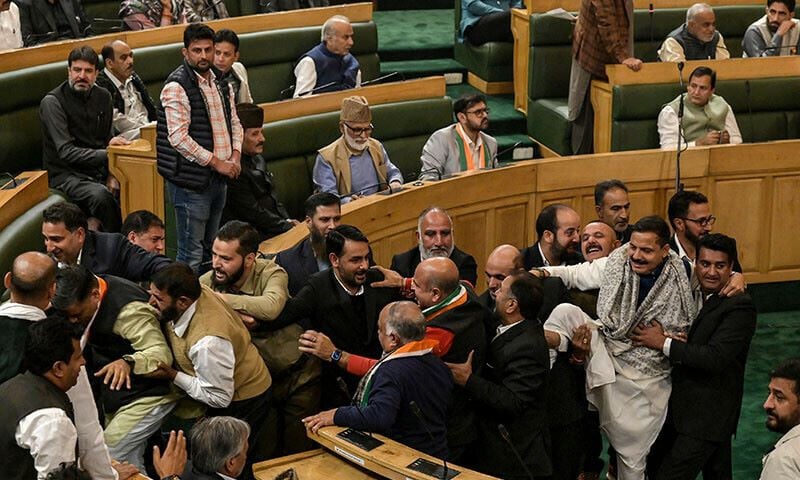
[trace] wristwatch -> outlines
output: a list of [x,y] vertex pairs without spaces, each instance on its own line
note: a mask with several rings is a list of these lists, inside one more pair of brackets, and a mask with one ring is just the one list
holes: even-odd
[[337,349],[332,352],[332,353],[330,357],[333,363],[337,363],[341,358],[342,354],[342,350]]

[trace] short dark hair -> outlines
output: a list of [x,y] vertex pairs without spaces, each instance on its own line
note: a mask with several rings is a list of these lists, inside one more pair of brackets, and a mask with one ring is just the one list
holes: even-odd
[[68,57],[68,67],[71,67],[72,63],[76,61],[84,61],[93,65],[96,69],[100,69],[100,62],[97,54],[91,46],[83,45],[72,49]]
[[543,302],[543,288],[541,280],[535,277],[528,272],[522,272],[512,275],[513,281],[510,288],[511,296],[516,299],[519,307],[520,314],[526,319],[533,321],[537,319]]
[[669,242],[670,235],[670,231],[669,227],[664,219],[655,215],[640,218],[632,227],[632,233],[653,233],[657,235],[659,247],[662,247]]
[[151,212],[146,210],[140,210],[130,213],[125,219],[122,226],[121,233],[126,236],[132,232],[139,234],[146,233],[151,227],[165,228],[164,222],[158,216]]
[[346,240],[369,243],[369,239],[355,226],[342,224],[330,231],[326,236],[326,252],[329,256],[332,253],[341,258]]
[[196,274],[187,264],[180,262],[176,262],[171,264],[154,274],[151,279],[151,283],[160,290],[166,291],[168,295],[174,299],[184,296],[192,300],[196,300],[200,297],[201,291],[200,283]]
[[771,6],[774,3],[783,3],[787,8],[790,13],[794,12],[796,5],[796,4],[795,0],[767,0],[767,7]]
[[710,82],[711,88],[715,88],[716,80],[716,73],[712,68],[701,66],[696,68],[692,71],[690,75],[689,80],[696,77],[706,76],[710,76]]
[[484,95],[480,94],[464,94],[457,99],[453,104],[453,108],[454,114],[462,113],[466,113],[466,110],[479,103],[486,103],[486,99]]
[[770,373],[770,379],[779,378],[795,381],[794,392],[800,398],[800,358],[792,358],[782,362],[774,369]]
[[215,38],[214,30],[210,27],[202,23],[190,23],[184,31],[183,39],[184,47],[189,48],[190,44],[196,41],[203,40],[210,40],[213,42]]
[[668,218],[674,229],[674,220],[688,215],[690,204],[708,204],[708,198],[700,192],[694,191],[684,190],[674,194],[670,199],[668,205]]
[[545,231],[549,231],[554,233],[558,230],[557,214],[559,210],[571,208],[563,204],[552,204],[543,208],[537,217],[536,222],[536,229],[537,237],[540,241],[543,236]]
[[45,480],[91,480],[90,474],[84,470],[80,469],[76,463],[70,463],[62,462],[58,470],[54,470],[49,472]]
[[240,43],[238,35],[232,30],[228,29],[221,29],[214,34],[213,40],[215,44],[217,43],[226,42],[230,43],[235,46],[235,51],[238,52]]
[[737,258],[737,248],[735,239],[720,233],[711,233],[700,237],[697,247],[698,252],[703,248],[725,253],[728,257],[728,263],[732,265]]
[[117,40],[115,40],[105,44],[101,50],[102,62],[103,66],[107,60],[114,60],[115,54],[113,47],[113,43]]
[[249,254],[255,254],[258,252],[260,236],[258,232],[253,226],[248,223],[237,220],[230,220],[221,227],[217,233],[216,239],[226,242],[237,240],[240,242],[236,252],[243,257]]
[[31,324],[28,329],[28,338],[26,342],[24,358],[24,364],[28,370],[37,375],[42,375],[50,370],[57,361],[68,363],[74,352],[72,340],[80,340],[81,336],[77,327],[61,316],[54,316]]
[[313,194],[306,199],[304,203],[304,212],[307,217],[312,218],[316,211],[317,207],[322,206],[341,206],[341,201],[339,197],[329,192],[319,192]]
[[82,302],[87,298],[93,289],[98,287],[98,280],[84,265],[75,265],[73,266],[65,266],[60,269],[56,277],[57,286],[55,295],[51,301],[53,307],[60,310],[64,310],[77,303]]
[[60,202],[46,208],[43,213],[43,222],[54,224],[63,223],[68,231],[73,232],[82,227],[84,231],[88,231],[88,224],[86,216],[78,206],[69,202]]
[[610,179],[599,182],[595,185],[594,196],[595,206],[601,206],[603,202],[605,196],[608,191],[614,189],[621,189],[627,193],[628,193],[628,189],[626,185],[620,180],[616,179]]

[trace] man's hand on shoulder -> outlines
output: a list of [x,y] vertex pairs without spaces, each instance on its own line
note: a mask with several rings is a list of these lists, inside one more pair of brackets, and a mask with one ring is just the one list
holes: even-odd
[[733,297],[745,293],[747,286],[744,277],[741,273],[735,272],[730,276],[728,281],[719,292],[719,297]]
[[643,62],[639,59],[634,57],[630,57],[623,60],[622,64],[626,66],[633,71],[638,72],[642,67]]

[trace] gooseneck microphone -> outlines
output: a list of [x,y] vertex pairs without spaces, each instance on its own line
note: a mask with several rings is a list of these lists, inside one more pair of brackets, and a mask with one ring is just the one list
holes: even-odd
[[[415,401],[411,400],[409,403],[412,412],[417,418],[431,440],[434,445],[436,441],[429,428],[419,407]],[[442,474],[440,478],[443,480],[448,480],[448,466],[445,458],[442,458],[443,466]]]
[[526,465],[517,449],[515,447],[505,426],[501,423],[502,424],[498,424],[498,430],[500,434],[503,439],[511,449],[523,470],[530,480],[534,480],[534,477]]
[[679,74],[679,82],[681,91],[679,99],[679,104],[677,134],[676,173],[675,182],[675,189],[677,193],[683,191],[683,185],[681,182],[681,155],[682,153],[681,142],[683,134],[682,123],[684,114],[685,88],[682,76],[682,72],[684,67],[684,62],[678,62],[677,66]]
[[495,154],[492,160],[492,164],[501,157],[507,153],[512,151],[524,143],[521,141],[517,142],[511,146]]

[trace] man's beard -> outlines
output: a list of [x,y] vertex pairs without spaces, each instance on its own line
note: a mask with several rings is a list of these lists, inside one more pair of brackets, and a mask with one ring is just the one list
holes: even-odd
[[159,318],[162,323],[174,322],[181,316],[182,312],[180,312],[175,305],[170,305],[160,312]]
[[774,22],[776,23],[771,22],[767,22],[767,27],[769,32],[773,34],[777,32],[777,31],[780,26],[780,22]]
[[688,229],[686,229],[685,232],[685,236],[689,243],[696,249],[699,243],[700,237],[696,235]]
[[346,143],[349,148],[358,152],[364,151],[367,147],[367,143],[366,141],[362,143],[358,143],[355,138],[351,136],[345,131],[344,136]]
[[419,242],[418,247],[420,253],[420,257],[422,261],[432,258],[438,257],[449,258],[455,248],[453,244],[449,249],[444,250],[442,249],[427,249],[423,246],[422,242]]
[[553,256],[555,261],[561,263],[566,255],[566,254],[574,252],[574,249],[569,246],[563,246],[557,240],[552,243],[551,252]]
[[[226,274],[225,272],[220,269],[214,269],[212,275],[212,285],[215,287],[229,287],[239,281],[243,275],[245,270],[244,263],[243,261],[238,270],[231,275]],[[225,280],[217,280],[216,273],[221,271],[225,276]]]
[[191,69],[200,74],[204,74],[210,70],[212,65],[212,64],[209,60],[205,66],[193,65],[189,65]]
[[80,82],[80,88],[76,87],[77,84],[78,83],[70,79],[68,82],[70,87],[74,92],[84,95],[88,95],[88,93],[91,89],[93,87],[93,83],[89,82]]

